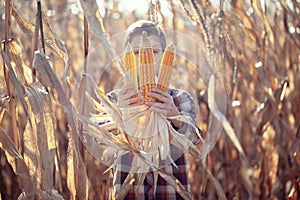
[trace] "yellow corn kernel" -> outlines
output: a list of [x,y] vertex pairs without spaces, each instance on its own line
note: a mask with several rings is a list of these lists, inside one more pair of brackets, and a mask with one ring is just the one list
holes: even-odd
[[160,66],[160,70],[158,75],[158,79],[156,87],[162,90],[163,91],[167,92],[169,88],[169,84],[171,75],[172,69],[174,63],[175,53],[175,47],[173,43],[170,43],[165,50],[163,54],[163,55]]
[[149,102],[155,102],[156,100],[155,98],[148,96],[148,91],[149,93],[152,89],[152,88],[156,86],[155,82],[154,63],[154,56],[153,51],[150,40],[149,39],[146,32],[143,32],[142,35],[141,44],[139,50],[139,59],[140,69],[139,73],[140,83],[140,89],[141,89],[144,96],[144,101]]
[[136,59],[134,53],[130,44],[128,42],[128,44],[126,48],[124,61],[125,69],[128,75],[124,77],[124,85],[128,84],[132,82],[133,82],[136,87],[138,88],[138,81],[137,72]]

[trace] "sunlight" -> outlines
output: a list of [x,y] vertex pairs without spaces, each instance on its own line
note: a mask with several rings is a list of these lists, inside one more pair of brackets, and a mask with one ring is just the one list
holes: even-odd
[[[145,18],[147,16],[149,5],[150,0],[131,0],[130,3],[128,1],[124,0],[119,0],[118,3],[118,10],[122,13],[126,15],[130,15],[134,11],[136,15],[141,18]],[[168,18],[171,18],[173,15],[170,9],[170,6],[167,0],[161,0],[160,2],[161,6],[161,10],[162,14]],[[103,0],[97,0],[98,7],[100,8],[100,12],[103,17],[105,14],[105,8],[112,9],[113,9],[113,1],[106,2]]]
[[131,12],[135,11],[138,16],[143,16],[147,13],[148,9],[149,1],[147,0],[131,0],[129,4],[128,1],[124,0],[120,0],[119,3],[119,8],[120,12],[122,12],[126,14],[130,14]]

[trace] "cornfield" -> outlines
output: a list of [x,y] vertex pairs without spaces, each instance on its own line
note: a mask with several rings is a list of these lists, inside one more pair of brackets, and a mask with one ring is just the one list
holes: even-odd
[[[139,19],[149,19],[161,24],[167,31],[168,40],[176,45],[178,52],[175,69],[172,73],[171,84],[189,91],[198,103],[198,124],[204,134],[204,139],[212,142],[202,159],[191,155],[189,159],[189,178],[191,183],[193,199],[300,199],[300,2],[296,0],[263,1],[255,0],[248,1],[176,0],[137,1],[140,8],[134,9],[131,1],[102,0],[20,1],[2,0],[0,10],[1,63],[0,80],[0,199],[115,199],[112,190],[112,170],[100,161],[97,152],[101,152],[101,146],[91,146],[93,140],[86,138],[85,131],[91,113],[95,113],[93,106],[99,101],[111,108],[114,105],[107,103],[104,94],[120,86],[120,80],[124,72],[122,62],[124,32],[131,23]],[[211,96],[211,76],[215,77],[215,87]],[[111,109],[111,117],[118,121],[118,113]],[[104,93],[93,94],[95,86]],[[124,145],[123,141],[114,141],[116,145]]]

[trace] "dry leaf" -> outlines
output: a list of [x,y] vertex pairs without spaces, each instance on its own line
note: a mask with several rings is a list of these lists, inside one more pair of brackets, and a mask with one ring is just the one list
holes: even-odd
[[70,138],[68,145],[67,164],[67,186],[70,192],[70,199],[75,200],[76,198],[76,180],[75,159],[76,154],[75,150],[74,143]]
[[35,187],[32,183],[30,175],[27,167],[21,155],[18,151],[14,143],[13,142],[1,127],[0,128],[0,148],[2,148],[7,154],[8,158],[11,162],[9,163],[11,164],[16,175],[19,176],[20,180],[19,181],[21,186],[24,190],[26,194],[26,198],[29,199],[34,199],[34,191]]
[[135,181],[134,174],[130,173],[127,176],[120,189],[115,196],[116,200],[121,200],[125,198],[125,197],[128,193],[131,188],[132,188]]
[[[29,123],[26,124],[25,129],[23,133],[23,138],[24,150],[23,154],[24,158],[24,161],[28,167],[30,176],[32,177],[33,184],[37,186],[40,186],[41,182],[41,175],[42,177],[41,170],[41,164],[40,155],[38,147],[37,134],[37,127],[35,119],[35,114],[36,112],[34,110],[39,108],[38,104],[34,104],[33,102],[29,102],[27,98],[26,97],[27,100],[30,113],[30,116],[32,123],[31,127]],[[30,96],[29,91],[27,91],[27,95]]]
[[25,91],[24,90],[24,86],[18,81],[16,76],[11,65],[10,66],[10,62],[6,54],[2,51],[1,50],[2,57],[5,62],[5,63],[9,70],[8,75],[9,75],[9,79],[14,87],[16,94],[16,95],[19,99],[20,100],[25,112],[27,118],[29,118],[29,116],[28,107],[24,98]]
[[214,98],[215,90],[215,84],[216,84],[214,75],[213,77],[212,75],[211,77],[208,88],[208,103],[211,110],[211,111],[216,118],[220,121],[224,128],[227,134],[232,141],[235,146],[238,150],[241,155],[245,156],[244,152],[240,143],[234,132],[234,131],[227,119],[220,111],[215,101],[215,96]]
[[[58,38],[58,36],[54,31],[48,22],[47,18],[43,15],[43,19],[44,27],[43,25],[45,35],[45,39],[46,43],[45,44],[49,47],[58,55],[64,59],[66,66],[67,69],[68,55],[67,50],[65,46],[62,41]],[[31,24],[20,15],[14,7],[13,6],[12,13],[22,30],[27,34],[33,37],[34,35],[34,26]]]

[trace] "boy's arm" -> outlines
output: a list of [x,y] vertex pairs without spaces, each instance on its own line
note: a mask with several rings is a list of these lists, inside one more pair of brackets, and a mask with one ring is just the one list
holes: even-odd
[[171,90],[171,94],[173,97],[174,104],[175,104],[180,113],[180,115],[182,115],[189,119],[194,126],[193,128],[193,126],[187,123],[183,122],[182,121],[178,128],[172,124],[175,130],[176,130],[180,133],[184,134],[195,144],[199,144],[200,140],[194,127],[198,128],[197,129],[201,136],[203,136],[201,131],[196,122],[196,111],[195,113],[196,108],[195,103],[192,98],[190,94],[188,92],[181,90]]

